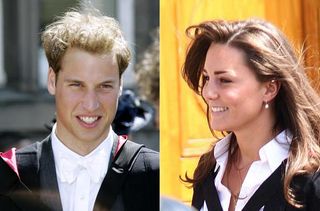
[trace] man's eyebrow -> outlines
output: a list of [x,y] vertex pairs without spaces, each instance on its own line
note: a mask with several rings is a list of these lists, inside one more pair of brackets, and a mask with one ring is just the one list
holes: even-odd
[[[77,79],[65,79],[64,82],[67,83],[75,83],[84,84],[85,82],[86,81],[82,81]],[[116,80],[112,79],[108,79],[100,82],[97,83],[100,84],[112,84],[116,83]]]
[[107,83],[113,83],[117,80],[113,79],[107,79],[109,80],[105,80],[101,82],[100,83],[100,84]]
[[65,79],[64,81],[68,83],[83,83],[83,81],[76,79]]

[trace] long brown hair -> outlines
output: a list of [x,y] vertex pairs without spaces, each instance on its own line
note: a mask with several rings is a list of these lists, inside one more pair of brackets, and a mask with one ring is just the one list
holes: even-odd
[[[272,80],[276,80],[280,82],[281,86],[278,94],[275,99],[275,112],[276,122],[273,128],[289,129],[293,136],[290,148],[286,171],[284,179],[284,189],[285,197],[289,203],[297,207],[302,206],[295,198],[294,191],[290,186],[292,180],[295,175],[311,173],[317,171],[320,165],[320,105],[319,96],[311,86],[305,73],[306,68],[304,68],[301,61],[302,55],[298,58],[293,48],[281,31],[266,21],[254,19],[241,21],[232,21],[216,20],[203,22],[198,25],[191,26],[185,31],[192,40],[189,46],[183,68],[183,76],[188,84],[197,94],[201,95],[202,87],[202,72],[206,56],[209,46],[213,43],[225,44],[236,48],[244,52],[247,64],[253,71],[258,81],[265,82]],[[200,182],[209,175],[215,163],[213,153],[213,149],[202,156],[196,169],[193,178],[186,177],[186,181],[194,185]]]

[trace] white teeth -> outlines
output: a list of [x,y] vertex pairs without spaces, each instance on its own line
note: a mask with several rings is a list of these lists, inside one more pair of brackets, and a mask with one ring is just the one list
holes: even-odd
[[97,117],[80,117],[80,119],[84,122],[88,124],[91,124],[99,118]]
[[211,107],[211,111],[214,112],[223,112],[229,109],[226,107]]

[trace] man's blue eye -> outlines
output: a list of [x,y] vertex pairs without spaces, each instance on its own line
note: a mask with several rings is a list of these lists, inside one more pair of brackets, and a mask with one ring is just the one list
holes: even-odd
[[112,85],[107,84],[103,84],[102,86],[101,84],[101,88],[105,89],[110,88],[112,88]]

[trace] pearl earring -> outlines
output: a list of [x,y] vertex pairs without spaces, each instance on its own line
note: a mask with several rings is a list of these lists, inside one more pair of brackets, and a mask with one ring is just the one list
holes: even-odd
[[264,107],[266,108],[264,109],[268,109],[269,107],[269,106],[268,102],[266,102]]

